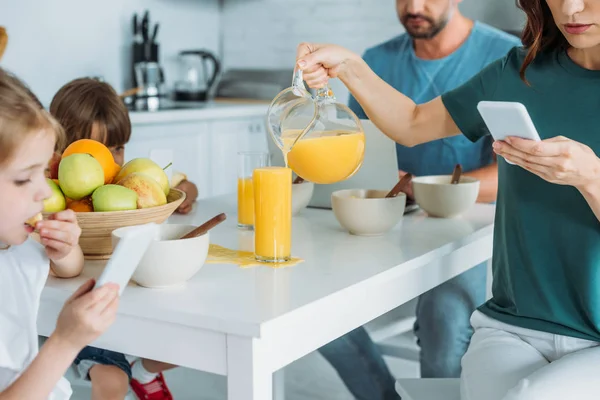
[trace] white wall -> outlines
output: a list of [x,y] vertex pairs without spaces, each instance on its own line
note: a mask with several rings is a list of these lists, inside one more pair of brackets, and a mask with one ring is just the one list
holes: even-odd
[[7,27],[9,38],[8,46],[0,65],[14,72],[27,82],[46,106],[58,88],[71,79],[82,76],[102,76],[119,91],[123,90],[129,78],[129,46],[132,34],[131,18],[134,12],[142,14],[145,9],[149,9],[151,22],[160,22],[158,40],[161,44],[161,60],[166,66],[165,76],[168,81],[176,79],[176,65],[174,61],[179,50],[193,48],[207,48],[216,52],[219,48],[219,36],[220,18],[218,0],[3,0],[0,15],[0,25]]
[[[395,0],[304,0],[300,2],[292,0],[225,0],[223,17],[224,53],[224,62],[227,67],[260,68],[293,68],[297,43],[304,41],[329,42],[338,44],[360,53],[369,47],[382,42],[401,33],[403,29],[398,21],[395,6]],[[521,11],[516,8],[514,0],[465,0],[460,6],[463,13],[470,17],[486,22],[502,29],[520,29],[524,20]],[[332,87],[340,99],[346,99],[346,90],[337,82],[332,82]]]

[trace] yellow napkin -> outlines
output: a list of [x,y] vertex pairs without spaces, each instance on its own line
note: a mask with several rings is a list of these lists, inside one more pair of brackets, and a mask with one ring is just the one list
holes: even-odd
[[211,264],[234,264],[244,268],[259,266],[265,266],[273,268],[279,268],[291,266],[298,264],[305,261],[299,258],[293,258],[289,261],[278,263],[269,263],[257,261],[253,252],[229,249],[215,244],[210,244],[208,256],[206,263]]

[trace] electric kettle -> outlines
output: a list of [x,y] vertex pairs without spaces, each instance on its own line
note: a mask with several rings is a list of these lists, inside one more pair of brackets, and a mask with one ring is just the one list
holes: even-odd
[[221,67],[220,63],[216,56],[210,52],[205,50],[186,50],[179,53],[178,57],[180,73],[180,80],[175,82],[174,93],[174,101],[207,101],[213,93]]

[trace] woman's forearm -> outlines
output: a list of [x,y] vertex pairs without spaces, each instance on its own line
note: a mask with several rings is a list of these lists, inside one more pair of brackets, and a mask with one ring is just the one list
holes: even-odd
[[594,183],[578,189],[592,210],[596,218],[600,221],[600,182],[596,182]]
[[399,92],[376,75],[362,59],[357,57],[347,60],[344,67],[341,71],[339,77],[359,103],[371,121],[381,129],[385,134],[398,143],[409,147],[426,142],[459,134],[460,131],[448,113],[440,97],[422,105],[417,105],[408,97]]
[[44,400],[48,398],[53,389],[77,356],[78,352],[72,345],[53,336],[51,336],[42,347],[39,353],[22,375],[6,389],[0,393],[0,400]]

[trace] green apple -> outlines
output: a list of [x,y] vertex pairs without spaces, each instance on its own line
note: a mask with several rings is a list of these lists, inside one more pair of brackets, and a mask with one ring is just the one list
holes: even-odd
[[104,184],[104,172],[100,163],[92,156],[88,154],[71,154],[60,161],[58,172],[58,177],[62,191],[69,198],[75,200],[79,200],[93,193],[96,189]]
[[133,210],[137,209],[137,204],[138,196],[136,192],[132,190],[122,186],[112,184],[108,184],[100,187],[93,192],[92,197],[93,207],[95,212],[105,212],[120,211]]
[[60,187],[51,179],[47,178],[47,182],[50,187],[52,191],[52,195],[48,198],[44,200],[43,205],[43,211],[53,213],[61,211],[66,208],[66,200],[64,195]]

